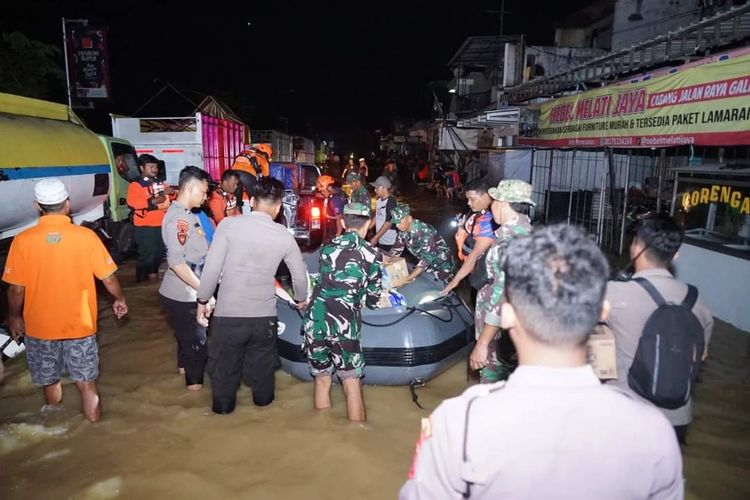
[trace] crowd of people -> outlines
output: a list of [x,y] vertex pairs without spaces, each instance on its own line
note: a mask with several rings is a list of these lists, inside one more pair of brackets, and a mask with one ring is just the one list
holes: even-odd
[[[714,320],[695,289],[677,280],[668,269],[682,242],[683,230],[666,215],[645,219],[636,228],[629,251],[634,274],[628,281],[609,281],[610,271],[606,258],[585,231],[567,224],[533,229],[527,213],[534,204],[528,182],[508,178],[491,187],[483,177],[474,178],[463,188],[470,211],[456,233],[458,267],[447,243],[431,225],[412,216],[411,206],[397,203],[395,165],[374,181],[375,207],[366,186],[367,161],[351,162],[343,174],[350,198],[332,176],[320,176],[317,186],[325,200],[326,238],[320,252],[320,272],[311,289],[300,248],[285,227],[275,222],[282,205],[284,184],[266,175],[256,177],[242,218],[241,177],[235,170],[226,171],[214,191],[207,172],[189,165],[180,172],[178,186],[170,187],[157,179],[157,158],[145,154],[138,158],[142,176],[131,183],[127,201],[132,206],[138,251],[136,281],[155,279],[165,253],[167,266],[159,288],[159,299],[177,343],[176,370],[184,376],[187,390],[201,390],[206,372],[210,375],[213,412],[223,415],[235,411],[240,383],[249,384],[255,406],[273,403],[278,356],[275,275],[282,261],[290,271],[294,302],[303,319],[304,349],[314,381],[313,399],[316,410],[330,409],[333,376],[341,380],[350,421],[366,421],[362,382],[366,364],[361,345],[361,307],[375,307],[383,293],[383,267],[407,251],[418,261],[400,287],[427,273],[443,282],[442,295],[452,294],[465,279],[474,292],[475,342],[468,361],[482,383],[443,403],[424,420],[409,479],[401,490],[400,498],[683,498],[680,444],[685,444],[692,415],[692,390],[700,364],[706,356]],[[84,416],[93,422],[99,420],[96,278],[102,281],[114,299],[113,312],[119,320],[129,309],[115,274],[117,267],[94,232],[70,223],[70,195],[60,179],[45,179],[36,184],[35,193],[40,223],[14,239],[2,279],[9,284],[9,330],[14,339],[25,338],[31,380],[43,388],[46,412],[62,404],[61,378],[66,371],[81,392]],[[609,326],[616,340],[617,378],[602,384],[588,363],[587,338],[600,322]],[[257,252],[257,241],[274,251]]]

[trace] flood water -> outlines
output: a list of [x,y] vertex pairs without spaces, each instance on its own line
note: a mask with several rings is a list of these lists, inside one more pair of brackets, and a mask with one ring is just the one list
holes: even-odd
[[[6,364],[6,379],[0,386],[0,499],[202,498],[242,499],[394,499],[408,472],[420,421],[445,398],[457,395],[467,386],[465,366],[461,362],[417,391],[423,411],[412,402],[408,387],[364,387],[369,422],[359,425],[347,422],[343,394],[335,386],[332,410],[318,413],[312,407],[312,383],[302,382],[279,370],[275,403],[263,410],[252,406],[249,389],[242,387],[236,412],[223,417],[210,412],[210,386],[195,394],[185,390],[183,378],[176,373],[173,337],[157,304],[157,284],[132,285],[133,267],[127,263],[120,272],[131,311],[126,320],[115,321],[105,294],[101,294],[99,339],[101,360],[100,390],[104,411],[101,423],[89,425],[80,414],[78,394],[72,383],[64,386],[64,411],[41,416],[42,392],[32,384],[22,358]],[[684,452],[688,499],[750,499],[750,384],[743,380],[750,370],[748,335],[718,320],[709,355],[696,395],[695,418]]]

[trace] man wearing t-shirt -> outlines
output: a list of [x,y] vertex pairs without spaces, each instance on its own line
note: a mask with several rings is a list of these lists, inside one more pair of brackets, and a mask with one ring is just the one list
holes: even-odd
[[[472,275],[477,267],[484,266],[484,256],[496,238],[495,233],[497,227],[494,223],[490,208],[493,200],[489,195],[489,186],[486,179],[476,179],[466,185],[466,193],[467,203],[471,210],[471,214],[463,222],[456,234],[456,242],[458,247],[459,259],[463,262],[460,268],[452,280],[442,291],[440,295],[446,295],[458,286],[463,279]],[[481,289],[486,283],[482,282],[481,277],[474,280],[470,277],[469,282],[474,290]]]
[[376,234],[370,239],[370,243],[385,251],[390,251],[392,247],[396,242],[397,232],[391,218],[391,211],[396,208],[397,204],[396,198],[392,194],[393,187],[391,181],[385,176],[381,176],[375,182],[371,183],[375,188],[375,192],[377,199],[375,218],[374,222]]
[[70,217],[70,202],[67,188],[60,179],[50,178],[38,182],[35,187],[35,200],[41,216],[37,225],[18,234],[12,243],[2,279],[9,284],[9,327],[11,335],[17,342],[24,334],[27,351],[27,361],[32,381],[43,388],[46,404],[43,410],[60,405],[62,398],[61,375],[66,370],[80,392],[84,414],[89,421],[97,422],[102,414],[95,382],[98,376],[98,348],[95,336],[97,324],[97,305],[95,277],[101,280],[115,300],[113,306],[115,316],[119,319],[128,312],[124,295],[114,274],[117,268],[104,246],[92,230],[72,224]]

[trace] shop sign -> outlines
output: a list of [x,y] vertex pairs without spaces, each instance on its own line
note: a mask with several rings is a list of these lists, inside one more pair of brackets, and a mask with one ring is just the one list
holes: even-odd
[[717,203],[728,204],[732,209],[739,210],[741,214],[750,214],[750,196],[745,196],[743,191],[735,189],[731,186],[721,185],[713,185],[709,187],[704,187],[688,191],[682,194],[681,204],[684,209],[688,209],[702,204]]
[[685,69],[644,81],[606,87],[548,101],[541,106],[537,128],[526,131],[529,136],[518,139],[521,144],[555,147],[656,147],[686,145],[750,145],[750,54],[739,54],[719,61]]

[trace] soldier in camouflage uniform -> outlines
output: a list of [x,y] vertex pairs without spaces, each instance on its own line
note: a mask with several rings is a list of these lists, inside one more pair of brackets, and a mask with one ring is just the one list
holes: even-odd
[[413,218],[410,214],[410,207],[406,205],[398,205],[391,213],[393,222],[399,230],[396,242],[389,253],[389,257],[399,257],[405,248],[420,261],[404,282],[412,281],[424,271],[434,276],[445,284],[451,281],[454,274],[454,264],[453,257],[448,246],[443,238],[439,235],[434,227],[420,220]]
[[366,187],[363,186],[362,182],[362,178],[360,174],[355,172],[350,172],[346,177],[346,181],[351,190],[351,194],[350,199],[352,203],[359,203],[371,210],[371,197],[369,192]]
[[503,180],[496,188],[491,188],[488,192],[493,201],[491,208],[494,221],[501,225],[496,231],[496,239],[488,251],[486,259],[487,275],[491,281],[480,289],[477,296],[475,311],[475,331],[477,342],[470,356],[470,364],[473,369],[480,370],[480,382],[491,383],[506,379],[512,369],[512,365],[499,359],[497,349],[501,334],[500,327],[500,307],[504,292],[505,278],[502,268],[502,256],[510,241],[516,238],[530,235],[532,228],[529,218],[526,214],[529,205],[536,205],[531,198],[532,185],[520,180]]
[[314,288],[308,309],[303,320],[304,338],[303,349],[315,380],[315,409],[331,408],[330,391],[333,371],[336,371],[342,382],[347,401],[347,413],[350,420],[363,422],[366,418],[360,379],[363,375],[364,363],[360,341],[362,301],[371,309],[378,303],[382,289],[382,259],[380,251],[365,239],[370,220],[370,208],[358,203],[349,203],[343,209],[345,233],[335,238],[321,250],[319,283]]

